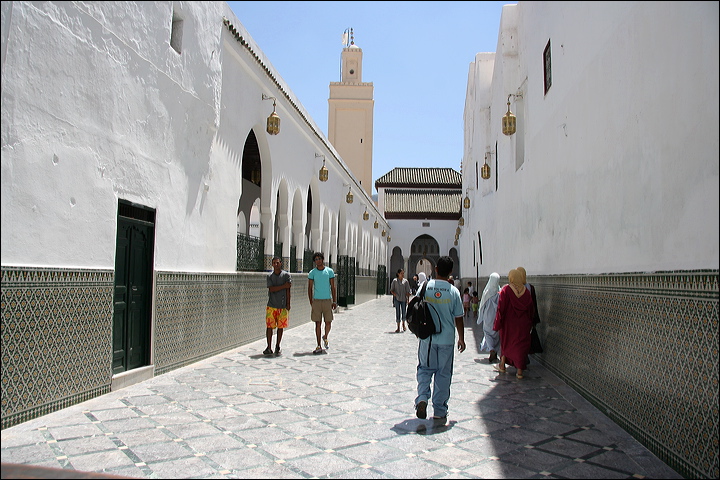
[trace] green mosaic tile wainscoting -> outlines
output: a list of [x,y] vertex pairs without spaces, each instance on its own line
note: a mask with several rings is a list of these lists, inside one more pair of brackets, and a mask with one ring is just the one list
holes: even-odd
[[[109,392],[112,384],[112,336],[114,271],[101,270],[2,267],[2,429]],[[158,375],[265,337],[265,308],[267,301],[266,271],[223,274],[156,272],[155,277],[152,359],[154,374]],[[310,322],[310,307],[307,297],[307,274],[294,274],[290,328]],[[358,296],[356,304],[376,298],[376,277],[356,277]]]
[[368,301],[373,300],[379,297],[377,294],[377,284],[378,280],[376,275],[370,276],[358,276],[355,277],[355,305],[359,305]]
[[37,268],[3,268],[1,293],[2,325],[2,414],[2,429],[6,428],[106,393],[110,391],[112,354],[111,349],[112,321],[113,271],[101,270],[80,270]]
[[[156,284],[156,310],[155,314],[153,359],[156,376],[265,337],[265,311],[268,297],[266,281],[267,273],[245,272],[241,274],[215,274],[158,272]],[[293,281],[289,327],[293,327],[310,321],[310,307],[307,298],[307,274],[292,274]]]
[[[266,333],[265,312],[268,296],[266,282],[267,273],[215,274],[158,272],[156,283],[156,310],[155,315],[153,360],[156,376],[265,337]],[[307,296],[308,279],[306,273],[293,273],[291,309],[289,320],[290,328],[310,322],[310,307]],[[356,277],[356,288],[359,293],[356,304],[377,298],[375,277]]]
[[719,376],[718,333],[718,270],[700,271],[534,277],[527,278],[536,288],[542,323],[538,330],[545,352],[535,357],[675,470],[690,478],[719,478],[718,465],[718,380]]

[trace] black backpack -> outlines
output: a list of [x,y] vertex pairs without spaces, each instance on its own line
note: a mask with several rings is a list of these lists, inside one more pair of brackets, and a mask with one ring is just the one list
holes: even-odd
[[425,281],[421,289],[416,296],[412,298],[408,304],[406,315],[407,325],[411,332],[421,339],[425,339],[436,333],[440,333],[440,330],[436,330],[435,323],[432,318],[430,310],[430,305],[425,300],[425,292],[428,281]]

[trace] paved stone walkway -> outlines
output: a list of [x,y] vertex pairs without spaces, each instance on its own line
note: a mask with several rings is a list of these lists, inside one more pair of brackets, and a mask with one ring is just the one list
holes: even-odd
[[262,356],[266,341],[260,340],[208,359],[2,431],[2,462],[132,477],[173,478],[682,478],[539,363],[532,362],[523,380],[516,380],[512,366],[506,374],[498,374],[487,361],[487,353],[477,352],[483,330],[472,321],[466,321],[467,351],[456,355],[447,426],[434,426],[432,420],[418,420],[414,413],[417,339],[409,331],[395,335],[394,310],[389,296],[345,309],[335,316],[327,353],[314,355],[314,326],[308,323],[285,330],[282,356]]

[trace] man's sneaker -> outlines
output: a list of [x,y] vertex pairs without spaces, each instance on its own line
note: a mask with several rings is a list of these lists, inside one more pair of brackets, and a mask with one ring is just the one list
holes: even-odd
[[321,346],[318,345],[313,352],[313,354],[320,354],[322,353],[322,349]]
[[276,346],[275,351],[275,355],[278,356],[276,355],[281,355],[281,350],[279,346]]
[[416,414],[417,418],[422,419],[426,419],[427,415],[427,402],[425,401],[421,401],[417,404],[416,409]]
[[263,352],[264,355],[272,355],[273,353],[273,352],[270,347],[267,347]]
[[328,349],[329,347],[329,343],[327,337],[324,337],[322,338],[324,343],[325,349]]

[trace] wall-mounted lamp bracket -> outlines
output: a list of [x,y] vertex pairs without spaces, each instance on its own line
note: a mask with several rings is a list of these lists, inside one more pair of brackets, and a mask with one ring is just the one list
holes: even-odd
[[266,131],[271,135],[278,135],[280,128],[280,118],[276,112],[276,97],[265,95],[267,94],[262,93],[262,100],[273,100],[273,111],[267,119]]

